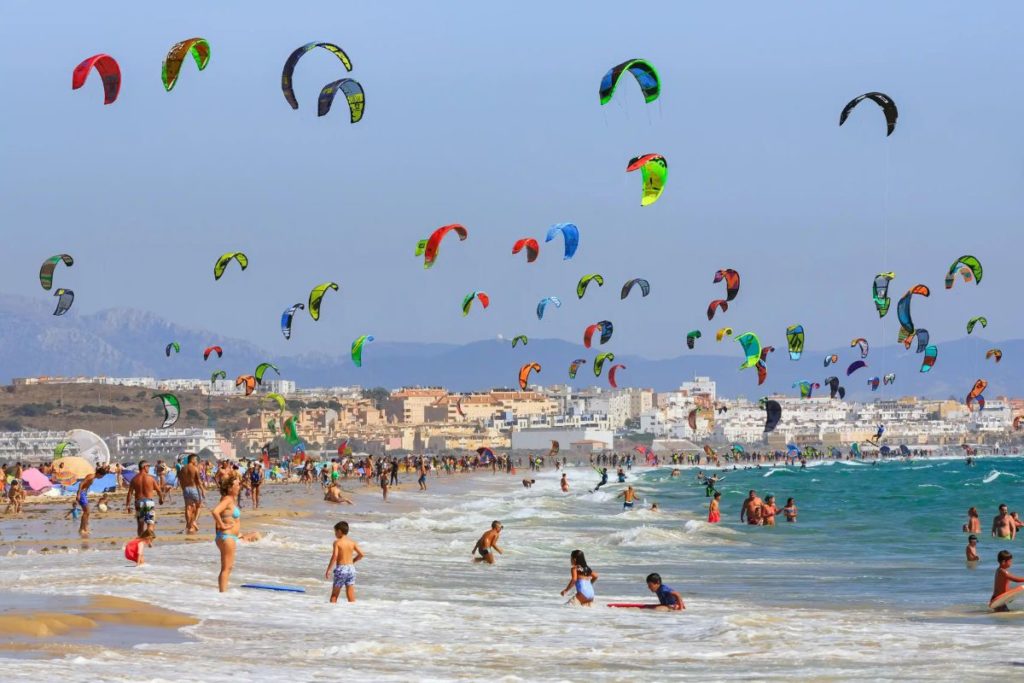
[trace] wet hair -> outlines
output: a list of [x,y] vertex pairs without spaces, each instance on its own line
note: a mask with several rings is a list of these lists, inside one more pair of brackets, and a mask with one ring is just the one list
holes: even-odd
[[95,473],[97,477],[101,477],[109,473],[111,469],[109,465],[103,465],[96,468]]
[[239,477],[232,475],[224,478],[219,485],[219,490],[222,496],[230,495],[230,492],[235,483],[241,483]]
[[967,513],[969,516],[974,517],[979,516],[979,514],[976,508],[976,507],[971,506],[973,507],[970,507]]
[[577,568],[578,574],[582,576],[589,576],[593,573],[587,562],[584,554],[582,550],[577,549],[572,551],[570,556],[571,560]]
[[155,534],[152,529],[147,529],[138,537],[144,540],[151,540],[155,539]]
[[649,584],[662,585],[662,580],[659,573],[650,573],[646,578],[646,582]]
[[976,535],[972,534],[968,537],[969,542],[970,541],[978,541],[978,537]]
[[786,503],[786,507],[788,507],[796,503],[793,497],[789,497]]
[[997,558],[1000,563],[1009,560],[1013,559],[1013,556],[1011,552],[1007,550],[1003,550],[998,553]]
[[502,526],[501,522],[497,520],[493,520],[491,526],[492,529],[496,529]]
[[721,492],[716,491],[713,496],[714,499],[718,499],[721,498]]
[[340,532],[344,535],[347,535],[349,532],[349,525],[347,521],[340,521],[334,525],[334,529],[336,532]]

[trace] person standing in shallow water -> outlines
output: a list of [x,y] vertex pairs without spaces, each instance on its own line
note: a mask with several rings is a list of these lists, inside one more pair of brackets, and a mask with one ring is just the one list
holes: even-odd
[[224,478],[219,485],[221,499],[211,512],[216,529],[215,542],[221,557],[221,566],[218,578],[219,591],[223,593],[227,590],[236,555],[237,545],[240,539],[240,523],[241,511],[238,505],[238,497],[241,487],[241,480],[236,476]]
[[721,518],[720,515],[720,505],[721,493],[716,491],[709,506],[708,523],[719,523]]
[[972,507],[967,510],[968,520],[962,527],[963,532],[974,534],[980,533],[980,517],[976,507]]
[[598,574],[589,567],[582,550],[572,550],[570,557],[571,569],[571,576],[566,588],[561,591],[561,595],[565,596],[568,591],[575,589],[575,594],[569,603],[581,606],[591,606],[595,597],[593,584],[598,578]]
[[494,556],[492,550],[500,554],[503,554],[502,548],[498,547],[497,542],[503,527],[500,521],[496,520],[492,522],[491,528],[482,535],[471,552],[472,556],[479,552],[480,558],[474,558],[474,562],[485,562],[489,564],[494,564]]

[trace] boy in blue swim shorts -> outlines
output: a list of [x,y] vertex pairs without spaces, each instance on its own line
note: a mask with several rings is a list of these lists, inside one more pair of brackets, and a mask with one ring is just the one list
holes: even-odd
[[355,541],[348,537],[349,525],[346,521],[340,521],[334,527],[336,540],[333,544],[332,556],[325,572],[325,579],[330,579],[333,568],[333,586],[330,598],[330,603],[336,603],[342,589],[345,589],[348,602],[355,602],[355,578],[356,574],[354,564],[365,557]]

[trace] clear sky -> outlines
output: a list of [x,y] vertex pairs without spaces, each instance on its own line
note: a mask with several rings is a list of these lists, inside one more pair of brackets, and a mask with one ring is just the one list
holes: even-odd
[[[987,315],[992,340],[1024,336],[1020,304],[1021,217],[1024,206],[1024,48],[1021,3],[873,2],[516,2],[283,2],[61,3],[7,0],[0,11],[4,112],[0,138],[0,216],[5,236],[0,291],[50,300],[36,280],[41,260],[55,253],[72,253],[77,265],[55,279],[78,293],[72,315],[125,306],[149,310],[173,321],[251,340],[273,351],[344,350],[359,333],[382,340],[459,342],[519,334],[579,340],[585,324],[605,318],[615,321],[616,351],[659,357],[680,354],[687,330],[702,328],[707,342],[722,324],[782,346],[787,324],[803,323],[809,349],[831,347],[864,335],[876,343],[896,340],[895,299],[918,281],[933,287],[931,299],[915,303],[915,318],[938,341],[961,337],[969,315]],[[299,111],[289,108],[279,89],[282,64],[293,48],[318,39],[346,48],[368,97],[364,120],[351,126],[343,102],[318,120],[315,100],[322,84],[343,76],[339,62],[323,50],[306,54],[295,73]],[[646,106],[635,83],[626,81],[608,106],[598,104],[598,83],[608,67],[632,57],[646,57],[661,73],[662,97]],[[543,245],[536,264],[510,254],[513,242],[564,220],[579,224],[583,238],[575,260],[563,262],[560,246]],[[172,43],[195,34],[211,41],[213,59],[202,74],[189,61],[171,94],[160,84],[160,63]],[[96,73],[79,92],[70,89],[72,67],[97,51],[114,55],[124,72],[120,98],[106,107]],[[658,203],[641,209],[639,175],[623,172],[630,156],[659,152],[670,162],[668,186]],[[289,343],[279,334],[280,313],[325,279],[340,282],[341,294],[329,294],[318,324],[302,314]],[[445,242],[437,266],[426,272],[412,253],[417,240],[451,221],[468,226],[469,240]],[[870,89],[889,93],[900,109],[897,131],[886,139],[883,113],[867,101],[839,129],[838,114],[849,99]],[[722,266],[740,270],[743,288],[728,313],[708,324],[704,308],[725,292],[711,277]],[[986,266],[983,285],[941,286],[946,267],[962,253],[974,253]],[[894,270],[893,308],[882,327],[870,298],[871,279],[880,270]],[[250,269],[212,281],[216,256],[236,249],[250,255]],[[631,276],[650,280],[651,296],[619,302],[619,287]],[[461,317],[461,297],[474,289],[488,292],[492,308]],[[602,272],[607,285],[577,302],[575,281],[587,272]],[[566,304],[537,321],[535,303],[552,294]]]

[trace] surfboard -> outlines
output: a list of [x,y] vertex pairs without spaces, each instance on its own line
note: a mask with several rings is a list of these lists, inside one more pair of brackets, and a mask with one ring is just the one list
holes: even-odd
[[650,609],[658,608],[660,604],[632,603],[609,603],[606,607],[613,608],[627,608]]
[[1002,606],[1010,604],[1024,593],[1024,585],[1022,585],[1007,591],[997,596],[990,601],[989,606],[990,609],[996,609]]
[[265,584],[242,584],[242,588],[266,590],[283,592],[302,593],[306,593],[305,589],[298,587],[281,585]]

